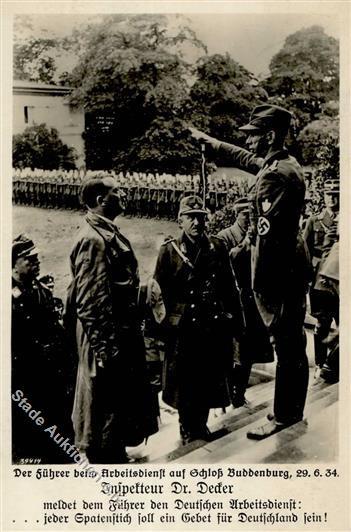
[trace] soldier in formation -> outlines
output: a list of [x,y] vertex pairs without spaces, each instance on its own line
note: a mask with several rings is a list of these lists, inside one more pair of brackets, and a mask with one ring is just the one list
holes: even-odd
[[[79,190],[83,180],[96,177],[113,177],[118,185],[126,194],[125,216],[156,218],[176,220],[179,201],[183,195],[198,194],[200,186],[200,176],[179,175],[140,173],[135,172],[123,174],[112,171],[76,171],[46,170],[14,169],[13,178],[13,200],[15,204],[21,204],[47,208],[76,210],[82,207],[79,200]],[[240,194],[236,184],[225,179],[211,180],[207,194],[207,202],[211,212],[223,208],[231,196]]]
[[27,168],[25,169],[14,169],[13,178],[13,200],[15,204],[22,204],[46,208],[52,208],[79,209],[79,189],[83,178],[83,174],[77,170],[66,171],[60,170],[42,170],[38,169],[32,170]]

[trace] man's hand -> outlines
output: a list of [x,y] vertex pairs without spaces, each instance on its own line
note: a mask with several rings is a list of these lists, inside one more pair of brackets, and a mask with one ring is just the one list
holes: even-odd
[[215,149],[219,147],[221,142],[212,137],[204,133],[193,127],[189,126],[188,127],[188,128],[190,132],[194,139],[195,139],[210,145]]
[[244,246],[246,250],[250,250],[252,243],[252,234],[248,232],[247,233],[243,241],[243,246]]
[[249,227],[245,236],[245,237],[244,241],[248,248],[248,250],[253,243],[254,245],[254,235],[253,231],[251,227]]

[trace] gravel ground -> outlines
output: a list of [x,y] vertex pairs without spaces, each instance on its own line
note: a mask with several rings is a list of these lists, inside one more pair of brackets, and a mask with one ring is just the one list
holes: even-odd
[[[52,274],[55,278],[55,293],[58,297],[65,298],[66,290],[70,281],[69,256],[74,236],[83,222],[84,214],[79,212],[59,210],[43,209],[25,206],[13,206],[13,238],[22,233],[33,239],[39,250],[41,265],[41,275]],[[140,274],[142,281],[152,274],[160,245],[168,235],[175,235],[177,231],[177,224],[171,221],[150,219],[119,217],[117,223],[123,233],[130,240],[139,262]]]

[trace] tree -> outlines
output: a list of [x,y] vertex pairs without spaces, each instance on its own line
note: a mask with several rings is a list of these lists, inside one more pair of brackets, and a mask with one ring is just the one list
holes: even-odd
[[[197,79],[191,89],[190,94],[192,104],[191,115],[192,122],[200,129],[215,137],[237,144],[243,144],[245,138],[244,134],[239,131],[239,127],[246,123],[253,108],[258,104],[267,100],[267,94],[258,84],[253,75],[242,66],[231,58],[228,54],[224,55],[216,54],[215,55],[202,57],[198,62],[196,74]],[[230,160],[221,159],[221,163],[230,164]]]
[[21,133],[13,136],[13,167],[25,167],[45,169],[51,170],[61,168],[67,170],[75,168],[75,163],[76,155],[74,149],[65,145],[59,137],[58,132],[55,128],[48,128],[45,123],[28,127]]
[[297,120],[296,127],[299,133],[309,122],[317,119],[325,104],[332,100],[338,100],[339,84],[339,45],[336,39],[327,35],[322,27],[318,26],[311,27],[302,29],[287,37],[283,47],[272,59],[270,65],[270,76],[264,81],[263,85],[274,102],[282,105],[295,112]]
[[34,81],[44,83],[54,83],[54,78],[56,70],[55,59],[50,55],[50,51],[57,46],[57,42],[53,39],[32,38],[23,44],[14,43],[13,73],[14,79]]
[[337,180],[340,176],[339,153],[339,123],[338,119],[334,117],[322,116],[321,118],[308,124],[301,132],[298,139],[302,147],[302,154],[304,163],[315,167],[322,180],[332,178]]
[[[180,125],[189,104],[189,85],[192,73],[191,65],[186,59],[186,49],[205,51],[204,47],[188,26],[171,27],[165,15],[115,15],[106,17],[91,29],[78,64],[69,77],[70,84],[75,87],[71,95],[71,103],[84,106],[89,116],[90,125],[86,132],[87,165],[93,168],[94,160],[89,154],[96,149],[96,136],[101,122],[109,124],[104,130],[106,153],[105,164],[114,166],[119,169],[142,169],[166,171],[172,167],[174,172],[188,165],[188,151],[195,153],[196,149],[189,141],[183,158],[184,126]],[[178,149],[178,159],[171,154]]]
[[47,32],[42,32],[39,36],[35,33],[32,22],[31,17],[16,16],[14,26],[13,70],[13,75],[14,79],[25,80],[47,83],[54,83],[54,79],[57,68],[55,57],[60,54],[61,43],[59,39],[51,35],[48,37]]

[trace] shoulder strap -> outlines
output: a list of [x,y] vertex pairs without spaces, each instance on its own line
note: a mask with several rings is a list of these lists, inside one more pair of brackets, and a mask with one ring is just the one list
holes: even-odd
[[182,259],[184,263],[192,269],[194,269],[194,266],[187,256],[183,253],[174,240],[170,241],[170,242],[173,248]]

